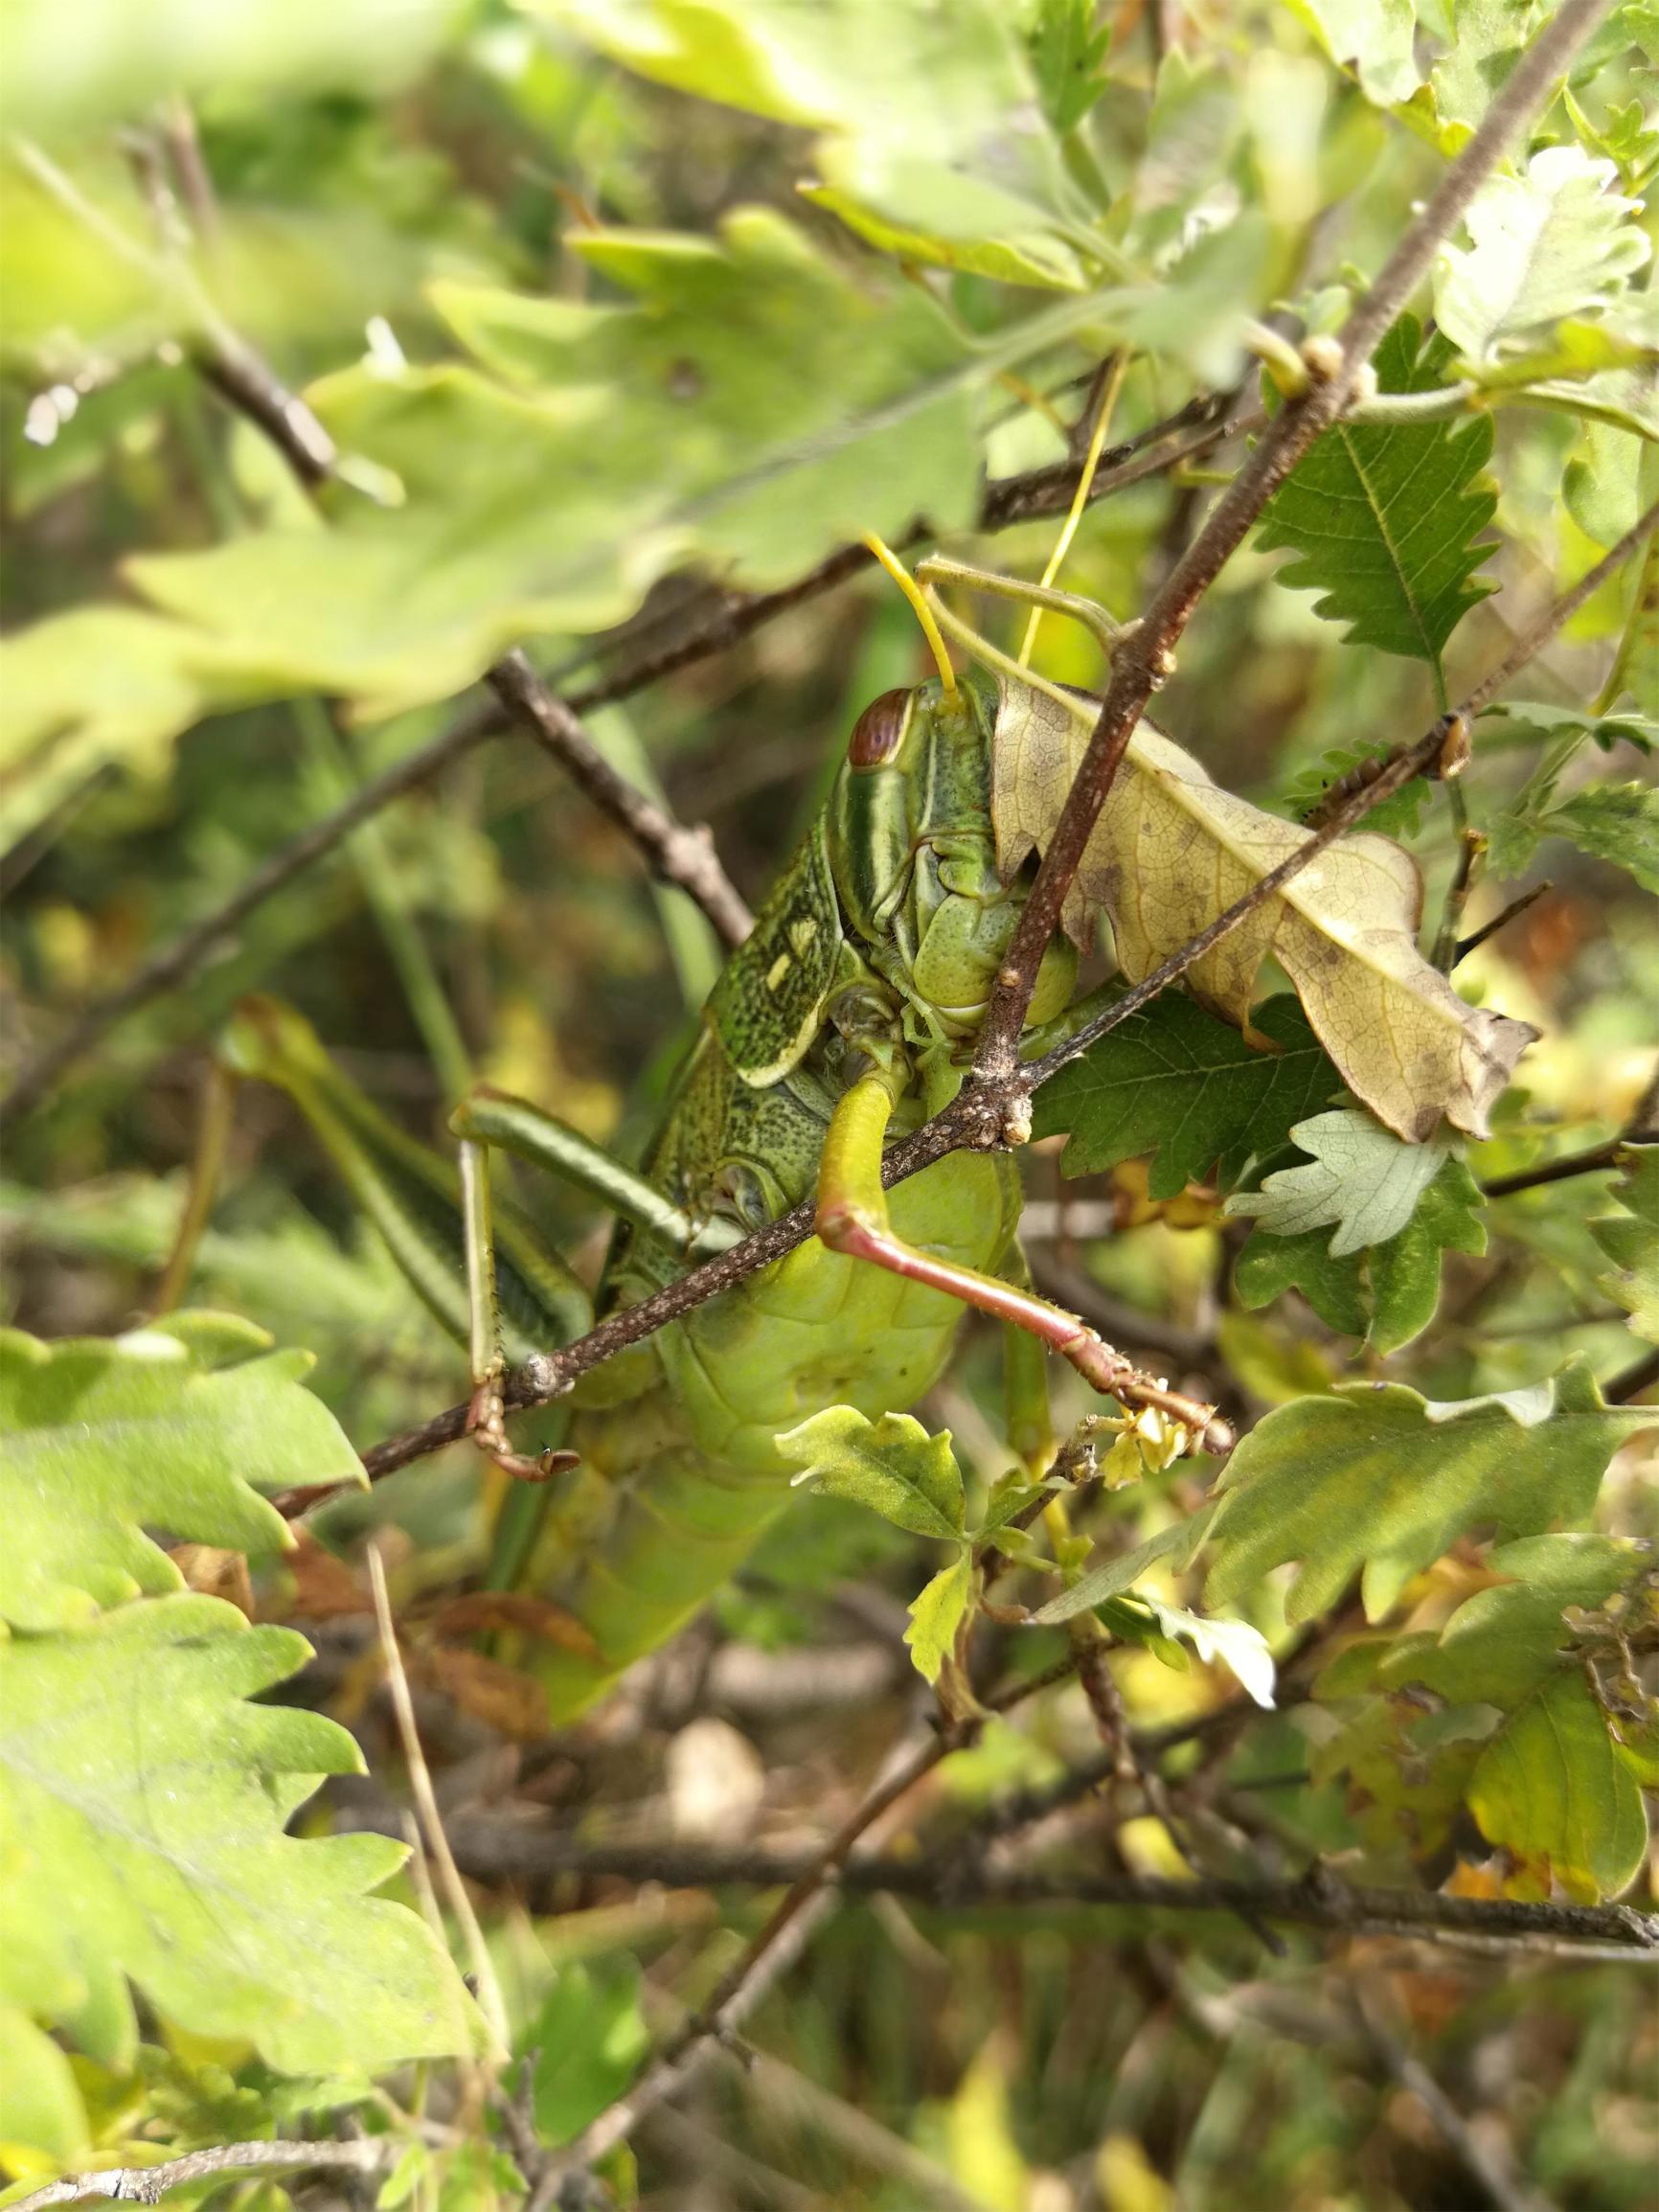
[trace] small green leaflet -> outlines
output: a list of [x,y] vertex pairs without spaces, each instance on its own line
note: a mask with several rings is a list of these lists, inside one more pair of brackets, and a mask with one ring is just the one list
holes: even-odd
[[520,2056],[534,2053],[532,2092],[537,2135],[555,2148],[573,2140],[590,2121],[628,2089],[648,2049],[649,2036],[641,2009],[641,1978],[637,1962],[625,1956],[587,1964],[578,1961],[561,1967],[520,2041]]
[[1026,37],[1044,109],[1054,128],[1062,134],[1076,127],[1106,90],[1105,63],[1112,41],[1111,25],[1098,22],[1096,0],[1041,0]]
[[[1471,422],[1419,424],[1340,424],[1320,438],[1265,507],[1256,541],[1262,551],[1288,549],[1299,557],[1278,573],[1290,588],[1319,590],[1318,613],[1347,624],[1349,640],[1439,665],[1441,651],[1462,617],[1493,587],[1470,580],[1493,549],[1475,541],[1495,512],[1495,496],[1481,474],[1492,451],[1493,425],[1484,414]],[[1454,351],[1437,334],[1420,351],[1420,326],[1408,315],[1393,326],[1374,359],[1382,392],[1409,393],[1442,388]]]
[[1183,994],[1169,992],[1109,1032],[1042,1086],[1033,1103],[1034,1135],[1069,1134],[1061,1171],[1071,1177],[1110,1168],[1125,1158],[1152,1154],[1148,1192],[1154,1199],[1170,1197],[1218,1165],[1223,1183],[1235,1182],[1251,1157],[1280,1150],[1296,1122],[1344,1089],[1293,993],[1267,999],[1253,1015],[1253,1026],[1276,1050],[1261,1050]]
[[964,1541],[966,1506],[963,1479],[952,1453],[948,1429],[933,1436],[911,1415],[884,1414],[875,1423],[850,1405],[830,1406],[775,1440],[780,1456],[802,1471],[791,1478],[796,1487],[811,1481],[826,1494],[853,1500],[910,1533],[956,1544]]
[[1408,1225],[1424,1193],[1450,1154],[1447,1140],[1439,1139],[1409,1145],[1359,1106],[1336,1108],[1293,1125],[1288,1136],[1309,1158],[1303,1163],[1270,1173],[1257,1191],[1236,1194],[1225,1204],[1228,1215],[1253,1217],[1261,1231],[1287,1237],[1335,1224],[1328,1249],[1330,1258],[1342,1258],[1395,1238]]
[[[1329,787],[1366,761],[1383,762],[1393,750],[1390,741],[1379,739],[1368,742],[1329,748],[1319,760],[1301,768],[1284,787],[1280,802],[1284,811],[1306,823]],[[1412,777],[1399,790],[1369,810],[1360,826],[1364,832],[1396,838],[1415,833],[1431,787],[1421,775]]]
[[1183,1670],[1188,1662],[1179,1645],[1189,1643],[1202,1664],[1224,1664],[1257,1705],[1272,1710],[1277,1673],[1271,1652],[1261,1632],[1247,1622],[1211,1618],[1169,1604],[1141,1591],[1133,1595],[1108,1599],[1099,1608],[1102,1621],[1115,1634],[1131,1640],[1150,1642],[1154,1650],[1168,1650]]
[[1587,1225],[1596,1242],[1615,1264],[1615,1271],[1599,1277],[1599,1285],[1629,1311],[1634,1333],[1659,1343],[1659,1144],[1623,1147],[1619,1157],[1625,1173],[1610,1194],[1622,1210],[1594,1217]]
[[19,1332],[0,1333],[0,1509],[9,1536],[0,1562],[0,1618],[28,1630],[70,1627],[106,1607],[181,1587],[179,1572],[146,1531],[254,1553],[279,1550],[292,1542],[285,1522],[252,1486],[365,1481],[360,1461],[326,1407],[300,1385],[312,1358],[304,1352],[271,1352],[265,1334],[229,1316],[184,1314],[116,1339],[74,1339],[48,1345]]
[[1553,809],[1548,805],[1559,775],[1575,748],[1570,736],[1558,741],[1534,775],[1510,804],[1489,822],[1488,872],[1498,881],[1517,877],[1531,864],[1540,840],[1559,836],[1584,852],[1625,869],[1646,889],[1659,893],[1659,790],[1635,783],[1588,786]]
[[1615,191],[1616,166],[1572,143],[1545,148],[1531,158],[1523,175],[1496,173],[1481,188],[1465,216],[1470,245],[1443,245],[1435,269],[1435,311],[1439,328],[1475,370],[1495,366],[1504,356],[1546,345],[1563,320],[1592,318],[1605,309],[1650,257],[1650,243],[1635,220],[1640,204]]
[[310,1652],[291,1630],[250,1626],[237,1609],[216,1600],[188,1593],[128,1604],[74,1631],[17,1637],[0,1648],[0,1833],[9,1875],[0,1895],[0,1996],[64,2025],[92,2055],[113,2064],[131,2051],[134,2030],[125,1975],[177,2027],[207,2037],[250,2039],[271,2064],[290,2073],[356,2066],[375,2073],[408,2059],[482,2051],[487,2031],[454,1970],[417,1913],[369,1895],[404,1861],[403,1846],[368,1834],[298,1840],[283,1829],[326,1773],[363,1771],[359,1750],[344,1729],[315,1713],[250,1701],[292,1675]]
[[1648,1828],[1638,1781],[1614,1744],[1580,1667],[1560,1672],[1519,1706],[1482,1753],[1467,1785],[1467,1801],[1484,1835],[1527,1864],[1539,1862],[1576,1899],[1589,1901],[1624,1890],[1639,1872],[1648,1850]]
[[1645,890],[1659,895],[1659,789],[1633,782],[1590,786],[1573,794],[1538,823],[1540,835],[1565,837],[1583,852],[1625,869]]
[[1290,1288],[1298,1288],[1329,1326],[1367,1339],[1379,1354],[1398,1350],[1427,1328],[1437,1309],[1443,1252],[1452,1249],[1477,1255],[1486,1249],[1483,1197],[1464,1162],[1446,1158],[1405,1226],[1384,1243],[1336,1257],[1324,1228],[1279,1236],[1258,1226],[1239,1257],[1234,1283],[1239,1301],[1248,1311],[1262,1308]]
[[950,1655],[972,1592],[973,1569],[971,1555],[965,1549],[925,1585],[909,1607],[910,1623],[903,1637],[919,1673],[930,1683],[937,1682],[945,1658]]
[[1184,1550],[1189,1558],[1209,1523],[1207,1512],[1189,1523],[1178,1522],[1163,1530],[1129,1552],[1114,1557],[1032,1613],[1033,1626],[1048,1626],[1062,1623],[1129,1590],[1159,1562]]
[[1413,0],[1287,0],[1292,11],[1310,28],[1334,64],[1353,69],[1366,99],[1378,105],[1392,105],[1409,100],[1420,81],[1415,57],[1416,11]]
[[1438,1405],[1400,1384],[1356,1384],[1272,1410],[1243,1440],[1228,1465],[1208,1539],[1212,1554],[1205,1597],[1212,1608],[1224,1607],[1286,1561],[1302,1562],[1285,1600],[1291,1622],[1310,1619],[1333,1604],[1357,1574],[1368,1619],[1383,1617],[1407,1583],[1469,1528],[1494,1521],[1505,1535],[1530,1535],[1587,1515],[1611,1454],[1630,1432],[1652,1421],[1651,1408],[1606,1407],[1587,1367],[1576,1359],[1548,1383],[1498,1397]]

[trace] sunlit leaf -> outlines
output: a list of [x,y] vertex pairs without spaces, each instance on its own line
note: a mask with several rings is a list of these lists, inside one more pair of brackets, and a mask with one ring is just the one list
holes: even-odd
[[532,2091],[536,2131],[543,2142],[556,2147],[571,2141],[588,2123],[627,2089],[646,2055],[650,2038],[641,2009],[641,1979],[636,1962],[619,1958],[588,1965],[577,1960],[560,1968],[521,2041],[524,2052],[534,2054]]
[[234,9],[204,8],[195,0],[156,0],[140,11],[102,9],[77,26],[53,0],[11,0],[6,11],[8,119],[13,128],[48,132],[137,115],[168,93],[348,90],[360,95],[370,82],[389,87],[406,80],[434,50],[453,12],[449,0],[239,0]]
[[1650,1409],[1606,1406],[1588,1369],[1575,1360],[1550,1382],[1509,1396],[1437,1405],[1402,1384],[1357,1384],[1273,1410],[1245,1437],[1229,1462],[1209,1539],[1212,1559],[1205,1594],[1211,1607],[1224,1607],[1279,1564],[1301,1562],[1285,1600],[1290,1620],[1309,1619],[1336,1601],[1349,1582],[1359,1575],[1368,1618],[1384,1616],[1411,1576],[1434,1561],[1464,1532],[1487,1524],[1513,1536],[1536,1533],[1587,1514],[1609,1458],[1625,1435],[1651,1419]]
[[1615,166],[1571,144],[1546,148],[1532,157],[1522,177],[1500,173],[1489,178],[1470,204],[1465,219],[1471,243],[1443,245],[1435,270],[1435,312],[1441,331],[1477,367],[1541,344],[1563,319],[1599,312],[1650,257],[1650,243],[1635,220],[1640,204],[1615,191]]
[[0,1616],[30,1630],[66,1627],[104,1607],[183,1586],[180,1573],[147,1531],[242,1551],[270,1552],[292,1542],[285,1523],[257,1490],[299,1483],[364,1480],[361,1463],[327,1408],[300,1384],[312,1360],[305,1352],[271,1352],[267,1336],[244,1325],[189,1315],[115,1339],[84,1338],[47,1344],[16,1331],[0,1334],[0,1509],[11,1536],[0,1564]]
[[825,182],[899,227],[954,239],[1020,238],[1047,227],[1060,212],[1084,213],[1087,206],[1068,178],[1059,144],[1044,121],[1036,79],[1014,14],[992,0],[962,0],[943,11],[922,0],[828,0],[807,9],[785,0],[702,0],[691,9],[670,0],[526,0],[531,8],[643,76],[748,112],[819,132],[818,160]]
[[1225,1212],[1253,1218],[1260,1230],[1284,1237],[1335,1224],[1327,1249],[1336,1259],[1389,1241],[1406,1226],[1448,1155],[1444,1140],[1408,1145],[1361,1109],[1343,1106],[1298,1123],[1288,1132],[1291,1141],[1310,1157],[1303,1163],[1268,1174],[1259,1190],[1229,1197]]
[[1415,57],[1416,11],[1412,0],[1289,0],[1294,11],[1306,21],[1334,63],[1352,68],[1368,100],[1387,106],[1409,99],[1420,80]]
[[275,2065],[295,2072],[356,2064],[373,2071],[410,2058],[480,2049],[483,2027],[453,1969],[417,1914],[369,1895],[402,1862],[402,1846],[368,1834],[298,1841],[282,1831],[322,1774],[361,1770],[360,1752],[343,1729],[314,1713],[248,1701],[289,1676],[309,1655],[305,1640],[287,1630],[250,1627],[239,1610],[215,1599],[184,1594],[129,1604],[80,1630],[12,1639],[0,1653],[0,1828],[9,1869],[0,1904],[0,1995],[71,2022],[126,1976],[173,2022],[199,2035],[249,2039]]
[[930,1580],[910,1606],[904,1639],[918,1672],[930,1683],[937,1681],[944,1661],[951,1653],[971,1594],[973,1570],[970,1555],[965,1551]]
[[1234,1279],[1239,1299],[1247,1309],[1262,1308],[1290,1288],[1297,1288],[1330,1328],[1366,1337],[1375,1350],[1385,1355],[1413,1340],[1430,1325],[1438,1307],[1443,1257],[1447,1250],[1478,1255],[1486,1250],[1484,1204],[1479,1188],[1461,1160],[1447,1159],[1417,1202],[1408,1223],[1386,1241],[1337,1256],[1324,1227],[1277,1236],[1259,1226],[1240,1253]]
[[850,1498],[909,1532],[949,1542],[961,1542],[965,1525],[965,1493],[961,1474],[951,1451],[949,1430],[932,1435],[910,1415],[888,1413],[874,1422],[850,1405],[831,1406],[776,1439],[780,1457],[800,1471],[791,1478],[796,1485],[810,1482],[829,1495]]
[[1628,1885],[1642,1866],[1648,1847],[1648,1828],[1638,1784],[1614,1744],[1580,1669],[1558,1673],[1517,1708],[1482,1754],[1467,1786],[1468,1803],[1487,1839],[1511,1851],[1526,1866],[1540,1862],[1572,1897],[1587,1900],[1617,1893]]

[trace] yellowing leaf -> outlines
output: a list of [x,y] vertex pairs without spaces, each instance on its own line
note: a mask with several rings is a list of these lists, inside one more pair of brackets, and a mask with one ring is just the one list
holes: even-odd
[[1588,1901],[1623,1890],[1639,1871],[1647,1847],[1648,1830],[1637,1782],[1613,1743],[1581,1671],[1558,1674],[1522,1705],[1482,1755],[1469,1781],[1467,1799],[1484,1835],[1524,1861],[1545,1861],[1570,1896]]
[[929,1683],[937,1681],[945,1657],[950,1653],[971,1592],[972,1565],[970,1555],[965,1550],[923,1587],[909,1608],[910,1622],[903,1637],[918,1670]]
[[[1417,949],[1422,885],[1415,861],[1401,848],[1375,835],[1355,835],[1329,847],[1187,973],[1187,984],[1202,1004],[1247,1032],[1257,971],[1271,953],[1294,983],[1312,1026],[1349,1086],[1388,1127],[1412,1143],[1428,1139],[1443,1116],[1474,1134],[1485,1134],[1488,1113],[1534,1031],[1525,1023],[1467,1004]],[[1134,982],[1148,974],[1308,840],[1309,833],[1219,788],[1193,757],[1143,722],[1137,729],[1083,855],[1062,917],[1069,935],[1084,945],[1101,911],[1113,923],[1120,969]],[[998,714],[993,797],[1000,863],[1006,878],[1052,834],[1085,747],[1094,709],[1006,682]]]

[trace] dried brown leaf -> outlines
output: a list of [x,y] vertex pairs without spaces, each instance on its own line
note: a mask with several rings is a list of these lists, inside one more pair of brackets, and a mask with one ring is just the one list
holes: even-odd
[[[1357,834],[1330,846],[1186,973],[1193,996],[1246,1034],[1258,971],[1271,952],[1294,984],[1313,1028],[1352,1092],[1408,1142],[1425,1141],[1443,1116],[1473,1135],[1486,1134],[1488,1113],[1534,1031],[1525,1023],[1467,1004],[1418,950],[1423,887],[1416,863],[1400,847],[1375,834]],[[1082,946],[1102,911],[1113,924],[1120,968],[1131,983],[1142,979],[1304,844],[1310,833],[1220,789],[1193,757],[1143,721],[1131,741],[1065,901],[1063,926]],[[1008,878],[1033,849],[1043,850],[1062,810],[1092,722],[1048,693],[1005,681],[996,730],[993,800],[1000,865]]]
[[486,1590],[460,1595],[444,1604],[429,1624],[438,1635],[455,1635],[510,1628],[598,1662],[602,1654],[590,1631],[567,1609],[528,1593]]

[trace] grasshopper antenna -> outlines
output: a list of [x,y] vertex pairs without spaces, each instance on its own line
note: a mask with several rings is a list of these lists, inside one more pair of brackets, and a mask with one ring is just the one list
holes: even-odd
[[[1083,466],[1067,516],[1041,577],[1042,587],[1052,587],[1069,551],[1090,494],[1128,358],[1126,352],[1120,352],[1111,361],[1101,395]],[[1045,609],[1039,604],[1032,607],[1018,659],[1020,669],[1029,668]]]
[[893,579],[909,603],[923,631],[939,671],[943,691],[948,696],[954,695],[958,687],[955,673],[932,606],[914,578],[881,538],[874,533],[864,533],[861,541]]

